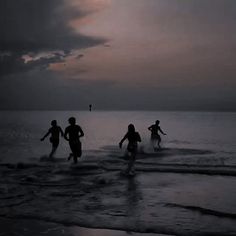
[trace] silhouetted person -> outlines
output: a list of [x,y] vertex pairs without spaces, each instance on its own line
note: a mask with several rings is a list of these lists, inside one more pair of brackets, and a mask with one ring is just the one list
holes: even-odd
[[72,155],[71,153],[68,159],[70,159],[71,155],[72,157],[73,155],[74,163],[77,163],[77,158],[80,157],[81,157],[82,153],[81,143],[79,138],[84,136],[84,132],[83,131],[79,125],[76,125],[76,119],[73,117],[72,117],[68,119],[69,124],[70,124],[65,130],[65,134],[64,136],[67,141],[69,141],[70,149],[71,147]]
[[91,113],[92,109],[92,104],[90,104],[89,106],[89,110]]
[[123,141],[124,142],[127,138],[128,142],[127,149],[129,155],[129,159],[128,166],[126,172],[126,173],[130,175],[134,175],[135,174],[134,165],[135,160],[137,152],[138,146],[138,142],[141,142],[141,138],[138,132],[135,131],[135,128],[133,124],[129,124],[128,129],[128,131],[120,142],[119,145],[120,148],[122,148]]
[[161,148],[160,144],[161,142],[161,135],[160,137],[159,132],[164,135],[165,135],[167,134],[163,132],[159,125],[160,123],[160,121],[158,120],[156,120],[155,124],[152,125],[147,129],[151,131],[151,139],[153,146],[154,150],[157,150],[157,148]]
[[49,155],[50,158],[52,158],[58,147],[59,143],[59,139],[60,133],[62,137],[63,136],[63,132],[60,126],[57,125],[57,121],[56,120],[52,120],[54,121],[51,121],[51,126],[52,126],[44,136],[45,137],[41,138],[41,141],[43,141],[47,136],[51,134],[50,141],[52,144],[52,150],[50,154]]

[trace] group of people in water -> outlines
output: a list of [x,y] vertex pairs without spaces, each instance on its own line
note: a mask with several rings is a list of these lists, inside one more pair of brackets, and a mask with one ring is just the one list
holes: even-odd
[[[42,141],[48,136],[50,135],[50,141],[52,145],[52,149],[49,155],[52,159],[59,145],[60,136],[65,138],[69,143],[70,148],[71,152],[67,160],[73,159],[74,163],[77,163],[78,159],[82,154],[82,147],[81,143],[80,138],[84,136],[84,132],[80,126],[76,124],[76,120],[73,116],[68,119],[69,125],[66,129],[64,133],[61,127],[57,125],[57,121],[55,120],[51,121],[51,127],[41,140]],[[122,148],[122,145],[125,140],[128,140],[127,150],[129,158],[128,165],[125,173],[129,175],[135,175],[134,164],[138,148],[138,142],[141,142],[141,138],[139,133],[135,131],[135,127],[133,124],[129,124],[127,133],[124,136],[119,143],[119,147]],[[155,124],[151,125],[148,129],[151,133],[151,139],[154,150],[155,151],[161,148],[160,144],[161,142],[161,138],[160,134],[167,135],[162,130],[160,126],[160,121],[156,120]]]

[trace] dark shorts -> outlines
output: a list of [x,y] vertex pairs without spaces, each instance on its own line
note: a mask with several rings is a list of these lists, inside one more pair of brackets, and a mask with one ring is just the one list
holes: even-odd
[[156,134],[151,134],[151,139],[154,140],[161,140],[161,139],[160,135]]
[[78,141],[69,141],[69,143],[72,153],[78,157],[80,157],[82,154],[82,149],[81,151],[82,147],[81,143],[78,139]]
[[50,142],[51,142],[53,147],[56,148],[58,147],[59,143],[59,139],[50,138]]

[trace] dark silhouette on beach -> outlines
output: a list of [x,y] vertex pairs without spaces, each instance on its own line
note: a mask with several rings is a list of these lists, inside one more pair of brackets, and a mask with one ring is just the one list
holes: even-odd
[[92,109],[92,104],[90,104],[89,106],[89,110],[91,113]]
[[129,124],[128,129],[128,131],[120,142],[119,145],[120,148],[122,148],[123,141],[124,142],[127,138],[128,142],[127,149],[129,155],[129,159],[128,166],[125,172],[125,174],[132,175],[136,174],[135,173],[134,164],[136,157],[138,146],[138,142],[141,142],[141,138],[138,132],[135,131],[135,128],[133,124]]
[[70,124],[65,130],[65,134],[64,136],[67,141],[69,141],[69,144],[72,152],[69,157],[68,160],[73,156],[74,163],[77,163],[77,158],[81,157],[82,153],[82,146],[79,138],[84,136],[84,132],[83,131],[79,125],[76,125],[76,119],[73,117],[72,117],[68,119],[69,124]]
[[151,139],[154,150],[155,151],[161,148],[160,144],[161,142],[161,135],[160,137],[159,132],[164,135],[165,135],[167,134],[163,132],[160,126],[159,127],[160,121],[158,120],[156,120],[155,124],[154,124],[147,128],[151,131]]
[[57,125],[57,121],[56,120],[52,120],[54,121],[51,121],[51,126],[52,126],[44,136],[45,137],[41,138],[41,141],[45,141],[44,140],[47,136],[51,134],[50,141],[52,145],[52,149],[50,154],[49,155],[50,158],[52,158],[56,151],[59,145],[59,137],[61,133],[61,136],[64,136],[63,132],[60,126]]

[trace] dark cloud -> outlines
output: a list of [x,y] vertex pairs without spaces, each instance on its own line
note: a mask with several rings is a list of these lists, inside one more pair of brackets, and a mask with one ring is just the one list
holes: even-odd
[[[97,109],[127,109],[136,110],[140,109],[161,110],[235,110],[236,105],[235,84],[236,68],[235,64],[236,34],[236,12],[236,0],[193,0],[189,1],[169,0],[112,0],[111,18],[98,17],[95,25],[90,32],[94,30],[93,35],[102,33],[111,39],[112,45],[99,38],[78,34],[68,23],[75,19],[82,19],[90,13],[83,11],[79,4],[72,8],[69,4],[70,0],[0,0],[0,77],[0,109],[87,109],[88,104],[93,103]],[[65,75],[59,70],[46,70],[49,64],[59,62],[59,66],[65,68]],[[97,45],[101,45],[97,53],[92,50],[79,50]],[[108,29],[102,32],[103,22]],[[77,3],[83,2],[86,0],[77,0]],[[81,65],[77,62],[82,59]],[[153,42],[155,47],[151,48]]]
[[47,69],[47,68],[50,63],[63,62],[66,54],[64,55],[59,54],[57,53],[53,53],[49,58],[45,57],[40,57],[39,59],[35,60],[31,60],[27,62],[22,58],[22,55],[18,54],[13,54],[2,56],[1,55],[0,64],[0,75],[5,76],[3,75],[14,74],[24,72],[31,70],[35,68],[42,69]]
[[[80,49],[89,47],[104,43],[104,39],[87,36],[75,32],[73,28],[69,26],[69,22],[74,19],[78,19],[83,17],[87,14],[80,9],[73,7],[68,4],[69,1],[61,0],[9,0],[0,0],[0,52],[3,53],[10,53],[10,56],[1,57],[1,74],[12,73],[30,69],[31,67],[46,64],[51,61],[47,59],[27,64],[20,58],[25,54],[36,54],[42,52],[55,51],[59,50],[65,52],[63,53],[68,54],[74,49]],[[56,54],[53,59],[54,61],[62,59]]]

